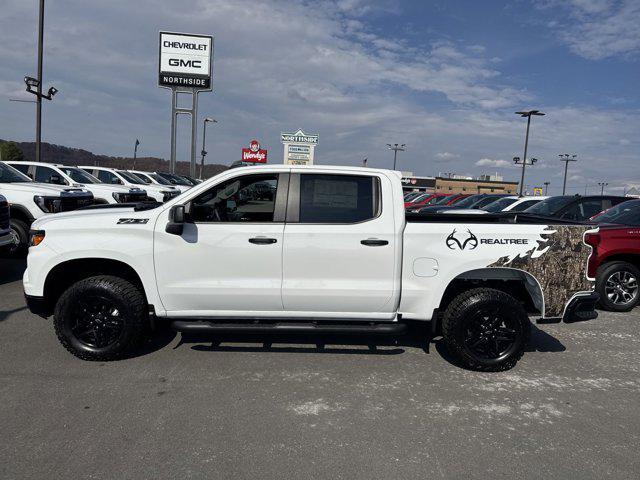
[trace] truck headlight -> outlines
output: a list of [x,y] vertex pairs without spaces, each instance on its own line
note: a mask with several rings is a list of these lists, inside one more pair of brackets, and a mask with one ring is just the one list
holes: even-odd
[[45,231],[43,230],[30,230],[29,235],[29,246],[32,247],[38,246],[44,240],[45,236]]
[[118,192],[114,192],[113,191],[112,196],[117,203],[122,203],[123,194]]
[[166,202],[179,194],[179,192],[171,190],[172,191],[163,191],[159,192],[163,195],[163,201]]
[[34,201],[43,212],[48,213],[56,213],[61,210],[62,202],[61,198],[53,198],[41,196],[34,196]]

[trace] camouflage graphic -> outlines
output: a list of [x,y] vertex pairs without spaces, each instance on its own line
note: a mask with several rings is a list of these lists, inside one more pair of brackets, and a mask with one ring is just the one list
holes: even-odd
[[583,235],[587,228],[583,226],[553,225],[546,228],[536,246],[523,255],[510,258],[505,255],[488,267],[505,267],[516,268],[527,272],[534,276],[540,284],[544,296],[545,306],[544,316],[548,318],[562,316],[566,304],[576,292],[593,290],[593,285],[586,277],[587,261],[592,249],[583,243]]

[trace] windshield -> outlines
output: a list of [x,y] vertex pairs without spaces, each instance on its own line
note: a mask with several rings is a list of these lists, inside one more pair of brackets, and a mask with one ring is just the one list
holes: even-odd
[[167,180],[172,184],[175,185],[192,186],[190,183],[180,177],[179,176],[168,173],[157,173],[161,176]]
[[407,203],[408,202],[420,195],[422,194],[419,192],[409,192],[411,193],[407,193],[404,195],[404,199]]
[[33,182],[30,178],[20,172],[16,169],[4,163],[0,162],[0,183],[12,183]]
[[152,181],[149,174],[147,174],[139,172],[135,172],[134,175],[144,181],[144,183],[149,184],[153,183],[152,182]]
[[485,206],[492,204],[501,198],[503,198],[501,196],[491,195],[485,197],[480,199],[476,202],[473,204],[472,208],[479,209]]
[[72,167],[60,167],[60,171],[61,170],[67,175],[75,182],[86,184],[92,184],[103,183],[92,175],[78,168]]
[[147,174],[160,184],[165,185],[171,185],[171,182],[159,175],[154,173]]
[[495,201],[481,208],[483,210],[492,213],[500,212],[505,208],[517,201],[517,198],[513,198],[505,197],[507,198],[502,198]]
[[547,216],[551,216],[553,215],[565,206],[574,200],[575,197],[569,196],[559,196],[557,197],[552,197],[539,202],[536,204],[524,210],[524,212],[533,214],[538,215]]
[[439,197],[435,203],[433,204],[436,205],[441,205],[446,203],[451,200],[458,195],[456,194],[451,194],[453,195],[448,195],[443,197]]
[[195,179],[185,175],[180,175],[180,177],[184,179],[186,181],[192,186],[194,186],[198,184],[198,183]]
[[146,185],[146,182],[142,179],[132,173],[120,170],[117,170],[117,173],[130,183],[138,185]]
[[472,195],[468,197],[467,197],[462,200],[455,203],[455,207],[458,208],[469,208],[474,204],[481,198],[483,198],[483,195]]
[[640,200],[629,200],[631,201],[626,201],[610,209],[599,215],[596,215],[593,219],[600,223],[610,223],[626,225],[640,225]]

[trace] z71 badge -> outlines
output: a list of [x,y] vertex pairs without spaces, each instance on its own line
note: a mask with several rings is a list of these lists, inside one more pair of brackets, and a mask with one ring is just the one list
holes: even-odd
[[118,220],[117,224],[145,224],[147,223],[149,219],[147,218],[122,218]]

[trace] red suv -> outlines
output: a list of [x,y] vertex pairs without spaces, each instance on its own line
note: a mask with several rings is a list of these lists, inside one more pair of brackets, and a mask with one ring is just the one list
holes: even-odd
[[640,300],[639,284],[640,280],[640,200],[631,200],[618,205],[593,217],[592,220],[599,222],[599,234],[587,234],[585,239],[593,248],[593,253],[589,260],[589,277],[596,277],[596,289],[600,296],[600,305],[606,310],[623,312],[630,310],[638,304]]

